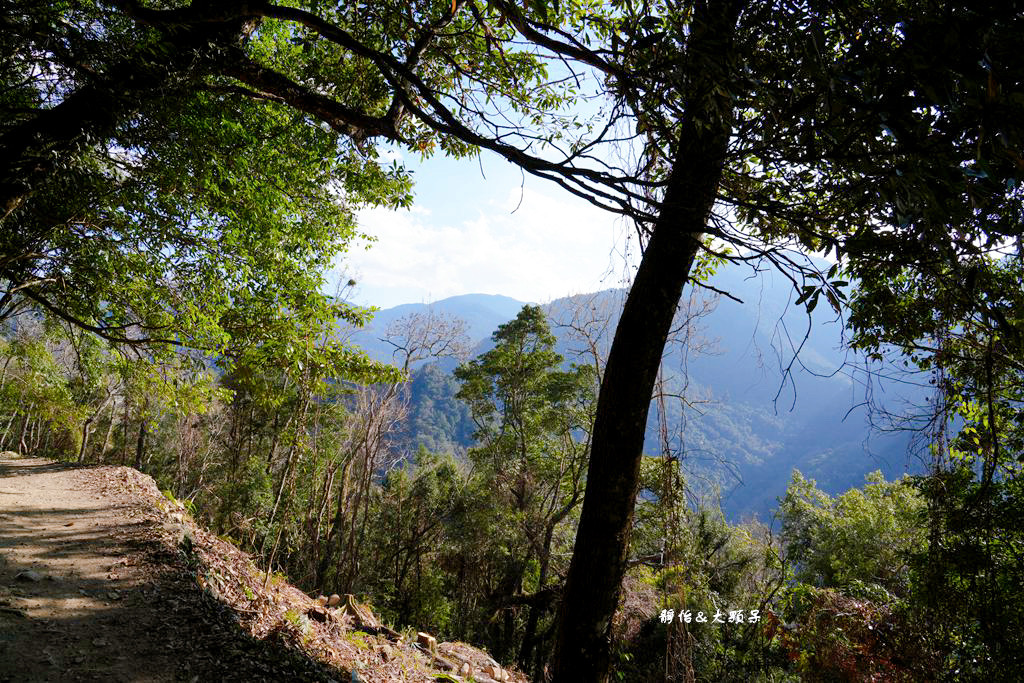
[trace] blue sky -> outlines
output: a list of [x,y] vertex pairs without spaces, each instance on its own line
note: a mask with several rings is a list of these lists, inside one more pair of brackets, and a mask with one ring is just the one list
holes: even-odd
[[516,167],[488,152],[478,160],[437,157],[423,161],[404,159],[415,175],[415,204],[412,210],[370,209],[359,214],[363,230],[378,239],[368,250],[354,245],[330,274],[331,290],[339,277],[352,278],[359,283],[350,298],[357,303],[387,308],[403,303],[427,303],[456,295],[470,293],[501,294],[525,301],[543,303],[555,298],[624,285],[626,266],[624,255],[632,228],[622,219],[594,207],[549,182],[525,176]]

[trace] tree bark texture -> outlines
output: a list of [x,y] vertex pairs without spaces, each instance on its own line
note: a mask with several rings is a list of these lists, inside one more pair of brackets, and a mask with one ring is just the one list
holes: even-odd
[[136,445],[136,452],[134,468],[141,471],[144,463],[145,444],[147,433],[147,421],[144,416],[140,421]]
[[610,667],[610,630],[628,557],[628,547],[650,400],[669,331],[714,204],[733,125],[732,107],[727,96],[716,94],[719,76],[730,57],[738,12],[727,3],[699,3],[688,47],[690,91],[665,197],[617,326],[598,400],[585,495],[573,555],[560,608],[558,633],[552,671],[555,681],[605,681]]

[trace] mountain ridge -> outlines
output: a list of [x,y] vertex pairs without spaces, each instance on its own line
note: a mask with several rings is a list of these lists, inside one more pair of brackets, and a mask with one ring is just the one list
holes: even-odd
[[[833,495],[862,484],[866,473],[880,468],[888,479],[917,471],[908,458],[909,436],[877,434],[871,430],[858,375],[849,370],[852,353],[844,348],[842,322],[820,315],[809,319],[804,309],[793,305],[788,279],[781,283],[771,277],[748,278],[737,268],[716,275],[715,287],[733,294],[738,300],[721,296],[711,311],[697,317],[685,343],[677,341],[666,346],[665,376],[671,395],[687,390],[690,398],[708,401],[684,412],[679,402],[665,404],[670,448],[681,460],[691,484],[706,496],[721,495],[722,508],[732,520],[753,515],[768,520],[795,467]],[[471,446],[468,414],[453,397],[458,385],[450,375],[454,361],[416,368],[411,399],[413,427],[406,436],[412,446],[457,451]],[[494,295],[463,295],[428,304],[408,304],[379,313],[389,322],[407,314],[438,311],[459,317],[464,310],[477,314],[471,327],[474,356],[490,348],[490,335],[498,325],[512,318],[524,302]],[[606,316],[599,343],[607,351],[626,290],[612,289],[557,299],[544,305],[557,339],[557,350],[570,361],[576,348],[569,338],[567,321],[588,316]],[[645,452],[659,452],[657,405],[651,405]],[[499,304],[482,315],[481,302]],[[697,298],[688,305],[704,310],[704,300]],[[431,424],[433,414],[446,426],[440,430]],[[380,346],[367,351],[384,361]],[[706,352],[685,354],[697,345]]]

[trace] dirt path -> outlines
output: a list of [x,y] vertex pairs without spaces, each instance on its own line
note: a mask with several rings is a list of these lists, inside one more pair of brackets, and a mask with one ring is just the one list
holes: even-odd
[[[3,607],[0,624],[0,678],[11,680],[164,680],[173,666],[162,646],[139,634],[153,629],[156,616],[149,607],[155,589],[139,569],[146,519],[126,501],[98,494],[94,482],[100,471],[78,470],[38,459],[0,460],[0,603]],[[148,662],[145,671],[139,671],[139,661]]]
[[427,634],[399,633],[381,624],[375,615],[351,596],[313,597],[259,568],[253,558],[190,519],[181,505],[162,496],[152,479],[130,468],[109,466],[77,467],[0,452],[0,681],[209,682],[234,681],[359,681],[374,683],[477,680],[527,683],[522,673],[501,669],[487,653],[462,643],[438,643]]
[[271,644],[246,638],[228,611],[210,601],[189,577],[166,516],[154,506],[152,490],[148,499],[140,495],[140,487],[153,484],[130,469],[113,467],[78,468],[37,459],[0,458],[0,681],[133,681],[307,680],[326,679],[322,673],[286,663],[291,657]]

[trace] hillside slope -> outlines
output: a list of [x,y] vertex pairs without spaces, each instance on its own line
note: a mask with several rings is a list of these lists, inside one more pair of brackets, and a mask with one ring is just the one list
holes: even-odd
[[438,643],[433,653],[417,643],[417,633],[399,634],[379,623],[367,607],[350,600],[330,608],[277,577],[268,577],[253,564],[251,557],[195,524],[180,505],[163,497],[151,478],[127,467],[77,467],[4,453],[0,462],[0,681],[242,681],[321,680],[399,681],[462,680],[458,674],[471,671],[476,681],[503,680],[526,681],[522,674],[498,669],[485,653],[460,643]]
[[[860,369],[865,361],[842,347],[842,323],[825,305],[809,320],[803,307],[792,305],[792,285],[783,277],[766,272],[753,279],[745,268],[727,267],[717,274],[712,284],[739,300],[722,297],[707,315],[699,317],[691,344],[706,347],[704,353],[685,355],[680,344],[669,344],[665,356],[666,394],[685,394],[694,404],[684,417],[679,400],[668,400],[666,407],[669,447],[680,454],[691,486],[702,492],[720,490],[723,509],[732,521],[755,515],[769,520],[796,467],[832,495],[863,484],[865,474],[879,468],[888,479],[921,471],[921,464],[911,457],[909,434],[873,431],[867,403],[868,395],[884,409],[901,412],[907,404],[925,405],[924,388],[875,376],[870,378]],[[414,370],[409,421],[401,436],[411,453],[421,444],[431,450],[461,452],[472,445],[473,426],[466,408],[454,397],[459,385],[449,373],[456,363],[448,360]],[[607,321],[590,327],[598,346],[606,353],[621,309],[624,290],[608,290],[556,300],[544,306],[558,341],[557,350],[571,361],[585,344],[571,338],[570,322],[575,318]],[[519,302],[502,298],[500,307],[492,308],[491,330],[480,335],[480,317],[475,318],[473,355],[491,349],[490,331],[515,315]],[[456,316],[475,311],[478,303],[496,298],[471,295],[436,302],[437,310]],[[656,409],[652,409],[646,437],[648,454],[661,451]],[[378,313],[383,322],[412,312],[427,313],[429,306],[407,305]],[[388,359],[381,347],[368,345],[370,352],[382,360]],[[373,337],[369,333],[354,339],[360,343]]]

